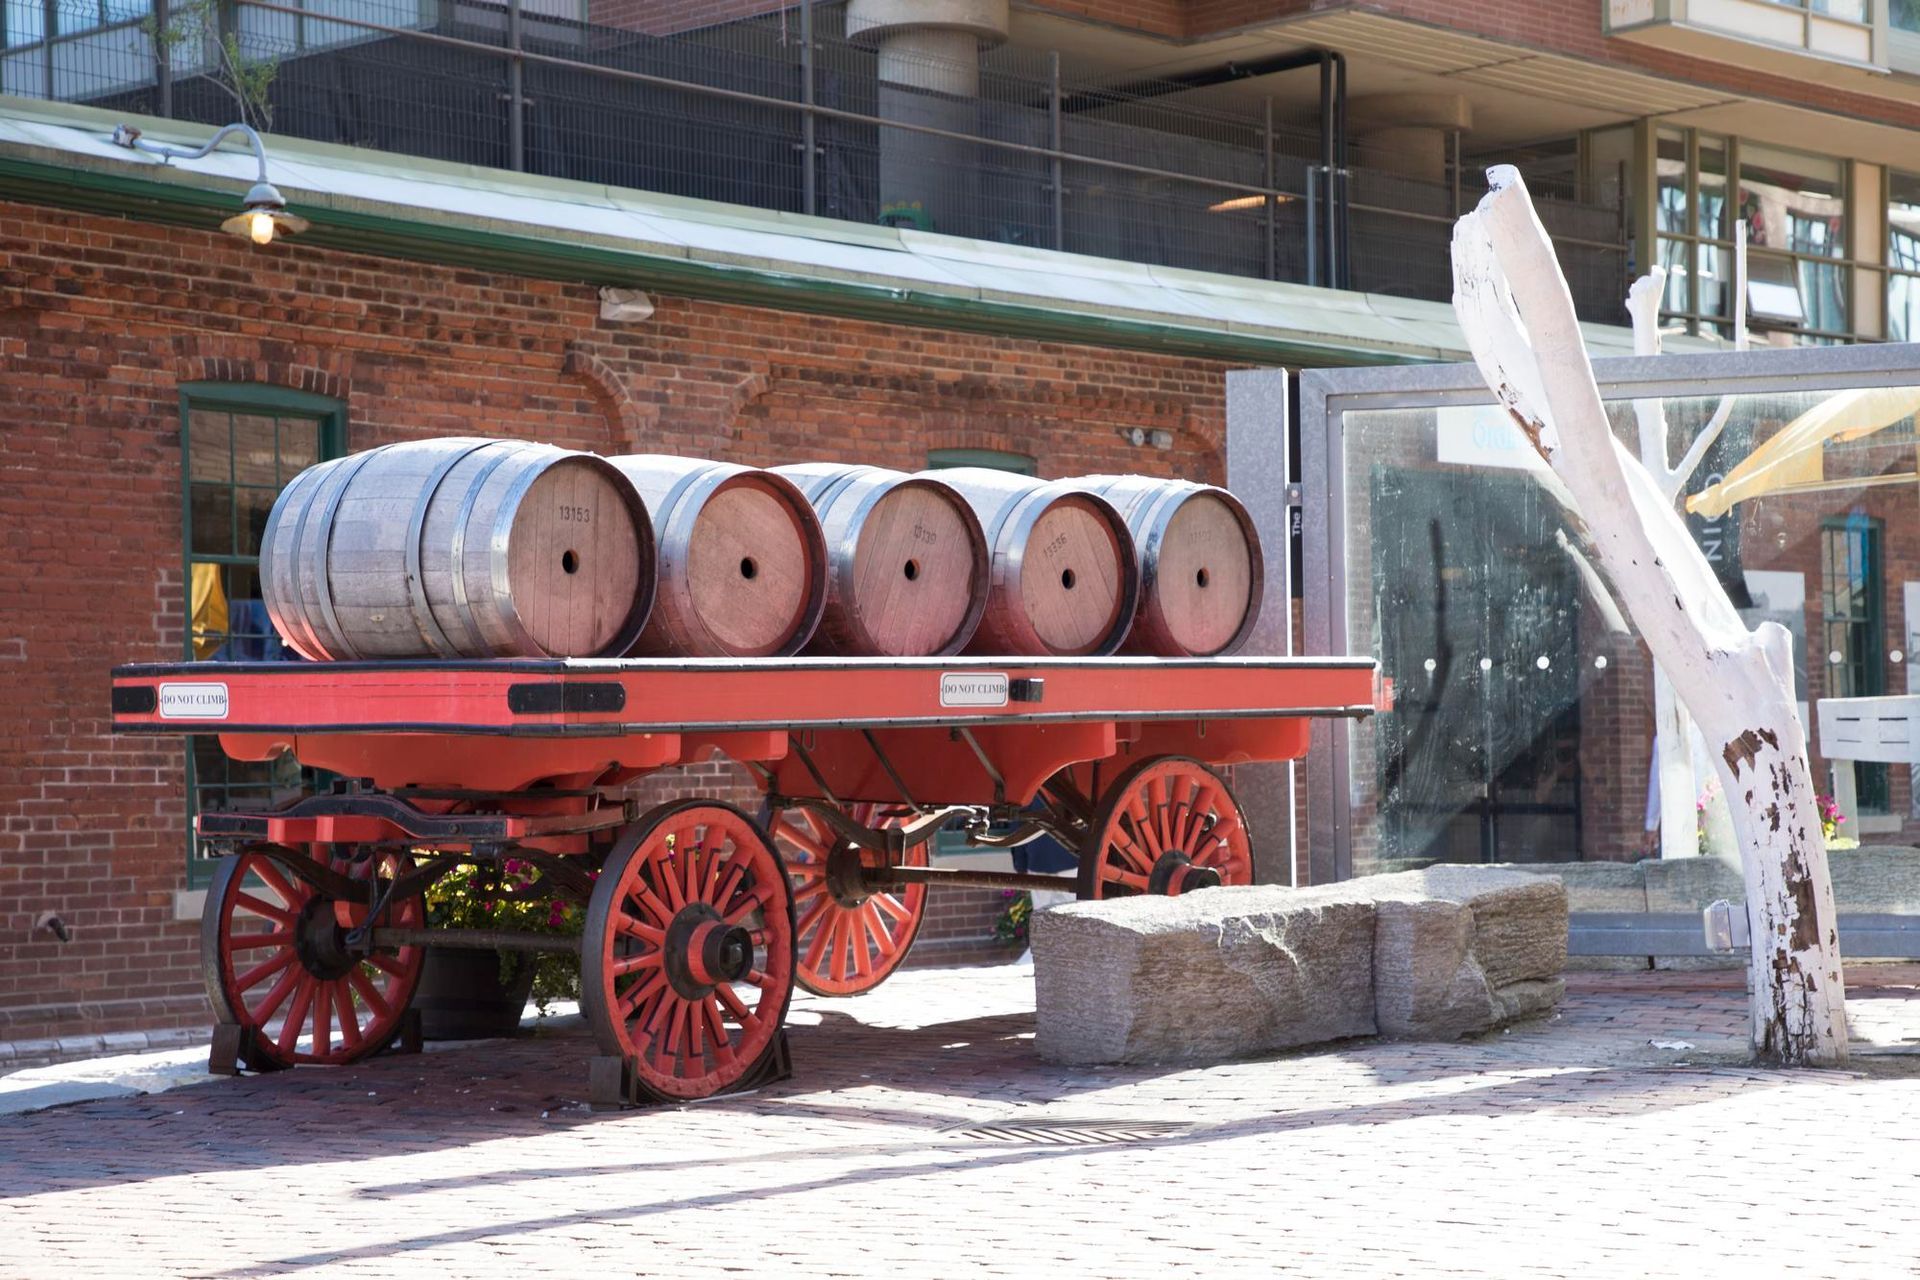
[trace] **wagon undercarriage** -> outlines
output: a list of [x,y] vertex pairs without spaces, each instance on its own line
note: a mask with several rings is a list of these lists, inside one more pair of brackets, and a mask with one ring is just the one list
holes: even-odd
[[[786,1072],[782,1026],[795,984],[826,996],[870,991],[906,959],[935,885],[1076,888],[1081,897],[1182,892],[1253,881],[1251,837],[1223,767],[1304,754],[1308,716],[1363,715],[1373,708],[1372,663],[1363,661],[1086,659],[992,664],[949,660],[879,661],[318,664],[128,667],[115,671],[115,727],[128,732],[217,733],[230,756],[260,760],[286,753],[342,776],[332,789],[269,811],[202,813],[197,831],[222,857],[202,917],[203,965],[221,1030],[215,1055],[255,1069],[352,1061],[410,1036],[409,1008],[428,946],[473,946],[579,954],[583,1011],[601,1052],[590,1069],[595,1102],[691,1099],[756,1085]],[[533,879],[514,892],[584,908],[581,936],[426,926],[425,891],[457,866],[503,867],[512,859]],[[763,795],[755,813],[704,795],[644,808],[628,791],[638,778],[718,752],[749,770]],[[938,866],[929,853],[942,830],[976,849],[1006,849],[1048,836],[1078,855],[1078,878]]]

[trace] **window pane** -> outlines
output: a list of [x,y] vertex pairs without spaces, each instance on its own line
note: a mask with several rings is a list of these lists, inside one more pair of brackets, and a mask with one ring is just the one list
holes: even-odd
[[192,536],[190,550],[197,555],[234,555],[233,536],[233,491],[230,486],[195,483],[192,487]]
[[195,410],[190,414],[188,448],[191,479],[226,484],[231,480],[230,434],[231,415],[223,411]]
[[1803,261],[1798,264],[1798,284],[1807,312],[1807,327],[1830,332],[1845,332],[1848,328],[1844,269],[1837,263]]
[[320,461],[321,425],[317,420],[289,418],[279,418],[278,423],[278,439],[279,468],[276,481],[281,487],[288,483],[302,470]]
[[1691,273],[1691,257],[1693,245],[1689,242],[1663,238],[1658,243],[1660,264],[1666,269],[1666,280],[1662,301],[1663,311],[1683,313],[1690,311],[1688,284]]
[[1697,216],[1698,234],[1704,238],[1726,240],[1733,239],[1727,208],[1727,157],[1725,139],[1702,136],[1698,140],[1698,171]]
[[234,415],[233,422],[234,482],[243,485],[275,486],[277,482],[276,443],[275,419],[271,416],[251,415]]
[[1898,29],[1910,31],[1920,31],[1920,0],[1890,0],[1889,13],[1892,26]]
[[1867,0],[1813,0],[1813,12],[1834,18],[1863,23],[1868,21]]
[[1889,235],[1888,262],[1891,267],[1920,271],[1920,177],[1897,173],[1889,173],[1888,226]]
[[1889,339],[1898,342],[1920,341],[1920,280],[1913,276],[1895,274],[1889,276],[1887,318]]
[[6,0],[4,16],[7,47],[15,47],[38,42],[44,38],[44,8],[40,0]]
[[1750,144],[1742,152],[1739,216],[1748,224],[1751,242],[1757,246],[1832,257],[1843,256],[1845,206],[1839,160],[1808,156]]
[[1657,139],[1656,173],[1656,207],[1657,229],[1662,232],[1683,234],[1687,232],[1687,165],[1685,136],[1662,130]]
[[258,558],[268,516],[279,491],[275,488],[241,486],[233,490],[238,519],[236,554]]
[[1730,317],[1732,313],[1733,289],[1733,255],[1731,249],[1705,244],[1698,247],[1697,255],[1699,310],[1702,315],[1717,317]]

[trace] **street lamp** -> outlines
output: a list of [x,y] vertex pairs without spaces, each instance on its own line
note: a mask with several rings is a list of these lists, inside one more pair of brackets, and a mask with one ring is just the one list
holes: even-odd
[[232,124],[221,129],[204,145],[197,149],[177,147],[145,140],[140,129],[123,124],[117,126],[112,136],[114,144],[158,156],[169,163],[174,159],[199,159],[211,153],[230,135],[239,134],[249,140],[258,162],[258,179],[244,197],[242,212],[222,221],[221,230],[264,246],[280,234],[292,234],[306,230],[309,224],[304,218],[286,212],[284,196],[268,181],[264,145],[256,132],[245,124]]

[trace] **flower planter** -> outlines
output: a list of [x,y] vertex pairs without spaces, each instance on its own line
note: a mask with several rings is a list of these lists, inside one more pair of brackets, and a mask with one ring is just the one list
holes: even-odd
[[508,962],[511,983],[501,982],[503,964],[500,953],[492,948],[428,947],[413,1007],[420,1012],[422,1036],[428,1040],[458,1040],[500,1037],[517,1033],[534,978],[534,956],[518,955]]

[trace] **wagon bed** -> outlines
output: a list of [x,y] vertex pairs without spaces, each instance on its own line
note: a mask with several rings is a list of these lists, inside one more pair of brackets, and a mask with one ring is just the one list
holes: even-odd
[[[927,848],[937,831],[958,829],[972,846],[1004,849],[1049,836],[1078,855],[1080,896],[1180,892],[1252,880],[1251,834],[1221,766],[1303,756],[1312,717],[1363,717],[1376,707],[1376,667],[1370,659],[940,658],[151,664],[114,669],[113,727],[127,734],[214,735],[235,760],[292,758],[340,777],[330,789],[266,810],[200,813],[198,835],[224,851],[203,918],[203,962],[230,1066],[353,1061],[400,1036],[426,947],[465,944],[580,953],[583,1009],[602,1049],[593,1073],[602,1100],[697,1097],[753,1084],[785,1069],[782,1021],[794,983],[834,996],[870,990],[905,958],[934,883],[1062,887],[1060,878],[931,866]],[[521,892],[585,907],[580,938],[426,928],[423,890],[459,863],[504,866],[510,859],[535,871]],[[628,785],[656,771],[710,759],[717,752],[748,769],[765,796],[757,814],[695,796],[642,811]]]

